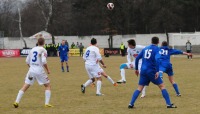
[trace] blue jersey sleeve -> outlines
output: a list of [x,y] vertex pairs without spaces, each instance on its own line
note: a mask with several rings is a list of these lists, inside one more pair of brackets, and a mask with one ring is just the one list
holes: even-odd
[[143,55],[144,49],[143,49],[136,58],[135,61],[135,70],[138,70],[138,64],[140,59],[142,59]]
[[182,54],[184,53],[180,50],[174,49],[170,49],[170,55],[175,55]]
[[61,46],[59,46],[58,50],[60,53],[61,49]]
[[68,45],[66,48],[68,49],[66,49],[68,53],[69,51]]
[[161,54],[159,52],[159,48],[155,56],[156,64],[156,71],[159,72],[159,65],[161,61],[160,60]]

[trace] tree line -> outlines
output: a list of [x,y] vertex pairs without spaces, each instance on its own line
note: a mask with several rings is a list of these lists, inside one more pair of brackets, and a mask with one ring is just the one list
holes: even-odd
[[[53,34],[54,35],[76,35],[80,36],[87,35],[96,35],[119,34],[142,34],[155,33],[178,32],[192,32],[200,30],[200,0],[28,0],[25,2],[13,2],[13,0],[0,0],[0,31],[4,31],[5,36],[14,37],[19,37],[20,35],[18,20],[19,17],[18,12],[16,9],[20,8],[21,18],[21,23],[23,35],[27,37],[32,35],[37,32],[44,30]],[[106,6],[108,2],[113,2],[115,6],[113,11],[108,10]]]

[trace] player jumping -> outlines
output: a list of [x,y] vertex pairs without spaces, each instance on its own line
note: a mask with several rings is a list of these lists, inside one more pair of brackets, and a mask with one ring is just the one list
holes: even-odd
[[50,73],[50,72],[48,68],[46,59],[47,55],[47,51],[43,47],[45,43],[45,40],[43,38],[39,38],[38,41],[38,46],[33,48],[30,52],[26,59],[26,62],[29,67],[29,70],[25,79],[25,83],[21,89],[20,89],[16,99],[15,103],[13,104],[15,108],[18,108],[19,104],[20,101],[23,95],[28,89],[33,84],[36,79],[40,85],[44,85],[45,87],[45,107],[53,107],[53,106],[49,104],[50,99],[51,95],[51,90],[50,81],[47,76],[44,69],[44,67],[49,75]]
[[83,58],[85,62],[85,67],[89,77],[90,78],[85,84],[81,85],[81,89],[82,93],[85,93],[85,89],[88,85],[92,84],[95,80],[96,77],[97,80],[97,89],[96,94],[97,96],[101,96],[104,95],[100,92],[102,83],[101,73],[99,67],[98,62],[100,62],[103,66],[105,69],[106,67],[103,61],[99,51],[99,48],[96,47],[97,41],[95,38],[92,38],[91,41],[91,46],[88,47],[85,52],[83,56]]
[[163,81],[159,75],[159,67],[160,57],[159,50],[160,50],[157,45],[158,45],[159,41],[159,38],[155,37],[153,37],[152,40],[152,45],[148,46],[142,50],[142,51],[137,57],[135,61],[135,72],[137,76],[139,73],[138,68],[139,60],[142,59],[142,65],[141,69],[139,82],[138,87],[138,88],[133,94],[132,98],[128,107],[129,108],[134,108],[134,104],[140,93],[143,90],[144,86],[149,85],[150,81],[151,82],[158,86],[161,90],[163,96],[166,102],[167,106],[167,108],[177,108],[176,106],[171,103],[169,95],[166,89],[165,90],[165,86],[163,82]]
[[58,58],[60,55],[61,65],[62,72],[64,72],[64,68],[63,64],[65,61],[66,65],[67,72],[69,72],[68,59],[68,55],[69,49],[67,45],[65,45],[65,40],[63,40],[61,46],[59,46],[57,56],[58,54]]

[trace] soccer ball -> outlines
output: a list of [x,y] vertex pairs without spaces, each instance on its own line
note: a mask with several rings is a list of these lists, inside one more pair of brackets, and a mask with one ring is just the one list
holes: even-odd
[[109,3],[108,2],[107,7],[109,10],[113,10],[114,8],[114,4],[113,3]]

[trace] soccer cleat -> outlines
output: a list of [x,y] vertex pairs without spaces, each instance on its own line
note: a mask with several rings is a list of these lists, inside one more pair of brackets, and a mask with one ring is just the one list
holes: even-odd
[[114,83],[113,86],[115,86],[115,87],[119,85],[116,83]]
[[120,80],[116,83],[120,84],[124,83],[125,85],[126,81],[122,80]]
[[97,96],[104,96],[104,94],[100,93],[98,94],[95,95]]
[[85,93],[85,89],[84,85],[81,85],[81,92],[84,93]]
[[143,93],[140,98],[144,98],[145,96]]
[[170,105],[168,105],[167,108],[176,108],[178,107],[173,104]]
[[14,108],[18,108],[19,107],[19,103],[15,103],[17,102],[13,103]]
[[69,70],[66,71],[69,72]]
[[128,109],[133,109],[134,107],[134,105],[129,104],[128,107]]
[[181,97],[181,94],[178,94],[175,96],[180,97]]
[[49,104],[45,104],[45,107],[48,108],[54,107],[54,106]]

